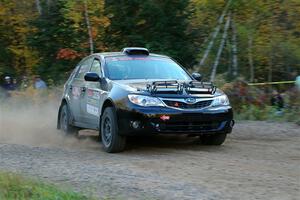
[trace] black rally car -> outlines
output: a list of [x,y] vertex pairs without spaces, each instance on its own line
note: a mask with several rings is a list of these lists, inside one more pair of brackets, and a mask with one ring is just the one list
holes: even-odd
[[119,152],[124,150],[127,136],[140,134],[186,134],[199,136],[203,144],[214,145],[221,145],[224,141],[227,134],[231,132],[234,123],[232,110],[227,97],[223,92],[215,87],[212,83],[202,82],[200,74],[196,73],[190,74],[170,57],[150,53],[146,48],[125,48],[120,52],[94,54],[83,59],[78,65],[69,78],[64,87],[64,92],[59,110],[57,127],[67,133],[71,133],[83,128],[99,130],[104,149],[108,152]]

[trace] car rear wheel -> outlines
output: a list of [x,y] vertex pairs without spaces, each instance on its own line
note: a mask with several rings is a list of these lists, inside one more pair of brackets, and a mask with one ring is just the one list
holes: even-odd
[[60,116],[60,128],[62,132],[66,135],[74,135],[78,133],[78,128],[75,127],[70,124],[70,112],[68,107],[67,104],[64,104],[61,109]]
[[101,118],[101,137],[104,150],[109,153],[114,153],[123,151],[125,149],[126,141],[126,137],[118,134],[118,126],[117,119],[115,111],[112,107],[108,107],[106,108],[105,108],[104,112]]
[[221,145],[223,144],[225,140],[227,135],[226,133],[221,133],[223,134],[206,135],[201,136],[200,138],[201,144],[208,145]]

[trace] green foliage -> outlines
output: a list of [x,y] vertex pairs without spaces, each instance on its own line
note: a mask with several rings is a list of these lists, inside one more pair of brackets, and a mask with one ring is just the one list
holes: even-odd
[[30,74],[34,65],[38,62],[38,56],[36,51],[32,47],[28,46],[27,42],[27,38],[33,31],[30,27],[28,21],[35,16],[30,10],[31,6],[30,2],[23,0],[2,0],[0,3],[0,62],[0,75],[6,73],[15,75],[19,76],[25,73]]
[[[263,1],[251,0],[246,3],[242,1],[236,1],[234,9],[236,14],[236,19],[238,24],[240,39],[239,41],[241,49],[248,49],[249,47],[248,42],[250,37],[253,38],[253,47],[252,51],[255,65],[255,79],[258,81],[270,81],[270,77],[272,81],[289,80],[294,78],[292,74],[295,71],[300,70],[299,60],[300,61],[299,46],[295,48],[293,44],[300,43],[299,33],[296,27],[299,20],[294,20],[300,17],[300,3],[295,1],[285,1],[273,0]],[[248,54],[240,53],[240,59],[246,67],[244,67],[242,73],[248,78],[249,71]]]
[[[112,0],[10,0],[0,0],[0,77],[7,75],[19,77],[25,74],[29,76],[36,74],[40,74],[44,80],[52,79],[55,84],[63,82],[79,60],[89,54],[89,40],[91,34],[96,52],[109,51],[118,51],[127,46],[140,46],[148,48],[153,52],[170,55],[186,67],[201,71],[206,81],[212,71],[224,27],[223,23],[212,49],[203,67],[199,68],[198,64],[211,40],[212,34],[218,25],[217,21],[223,12],[228,0],[173,0],[159,1],[147,0],[143,1],[137,0],[116,1]],[[229,82],[239,77],[244,77],[247,82],[250,78],[251,57],[253,58],[254,78],[256,82],[267,81],[293,80],[300,69],[300,0],[290,0],[286,1],[278,0],[242,0],[232,1],[228,12],[236,25],[237,35],[238,76],[233,76],[232,72],[233,60],[232,44],[233,28],[229,29],[225,47],[221,56],[217,72]],[[87,26],[87,14],[90,22],[90,35]],[[36,2],[40,2],[40,13]]]
[[75,65],[79,60],[79,58],[71,60],[58,59],[58,54],[60,50],[65,48],[72,49],[77,52],[82,52],[84,56],[86,50],[79,45],[83,38],[82,36],[82,32],[76,30],[73,26],[73,22],[67,18],[65,18],[64,13],[67,9],[65,0],[58,0],[53,2],[49,5],[44,7],[44,12],[32,21],[31,25],[36,28],[37,31],[31,35],[28,39],[29,45],[36,49],[39,53],[40,57],[40,62],[35,67],[35,72],[44,76],[42,77],[58,80],[66,78],[65,72],[68,72],[73,69]]
[[251,104],[249,105],[242,105],[242,107],[240,111],[239,112],[235,112],[235,119],[240,120],[256,120],[281,121],[294,122],[298,124],[300,123],[300,119],[294,116],[299,116],[300,112],[299,108],[288,108],[281,110],[283,111],[279,111],[275,108],[270,106],[265,106],[263,107]]
[[[283,1],[277,0],[268,0],[264,1],[254,0],[240,0],[238,1],[232,1],[230,8],[231,15],[237,27],[238,59],[239,67],[238,71],[239,75],[245,77],[248,81],[250,78],[250,70],[249,51],[253,58],[254,70],[254,78],[256,82],[290,80],[295,78],[293,73],[300,70],[300,56],[299,52],[300,36],[299,32],[300,2],[296,0]],[[193,29],[198,28],[199,40],[204,42],[199,54],[200,59],[208,43],[211,39],[211,34],[216,26],[216,22],[221,13],[224,8],[224,1],[216,1],[195,0],[190,2],[193,9],[193,16],[191,23]],[[230,29],[225,49],[223,52],[218,69],[218,73],[230,73],[231,62],[232,58],[231,45],[230,47],[232,32]],[[220,37],[219,33],[218,39],[203,68],[199,69],[207,76],[211,74],[211,68],[215,58]],[[253,40],[252,48],[249,44],[249,40]],[[215,11],[210,9],[215,7]],[[235,78],[229,76],[231,80]]]
[[109,50],[118,51],[127,46],[139,46],[148,48],[153,52],[165,54],[173,57],[181,63],[190,68],[195,62],[195,48],[192,42],[191,34],[188,33],[188,19],[190,14],[187,9],[188,5],[188,1],[177,0],[155,1],[149,0],[141,1],[137,0],[127,1],[119,1],[107,0],[105,11],[111,22],[110,26],[106,30],[106,36],[105,38],[106,44]]
[[267,120],[276,118],[276,109],[273,109],[275,108],[269,106],[262,108],[258,106],[253,105],[249,104],[251,105],[242,105],[242,106],[241,110],[237,113],[236,119],[241,120]]
[[274,94],[266,92],[271,88],[268,86],[264,87],[262,86],[258,87],[252,86],[247,85],[243,79],[239,79],[231,83],[224,83],[225,78],[219,75],[218,77],[219,87],[228,95],[229,99],[234,111],[234,118],[238,120],[261,120],[282,121],[286,121],[300,123],[300,118],[296,116],[300,116],[300,91],[297,90],[296,87],[287,86],[277,89],[283,101],[283,108],[279,109],[278,106],[271,106],[271,99],[274,98]]
[[85,12],[84,4],[86,1],[87,9],[87,13],[90,17],[89,18],[91,24],[92,32],[92,36],[95,44],[95,48],[97,52],[106,51],[106,48],[104,42],[104,38],[105,30],[110,24],[108,17],[104,13],[105,6],[103,0],[96,1],[96,4],[94,0],[77,0],[73,1],[66,1],[66,7],[63,12],[65,17],[72,22],[72,27],[83,36],[80,42],[80,46],[87,51],[88,47],[88,38],[87,40],[88,34],[86,25]]
[[48,200],[89,200],[93,199],[72,191],[63,191],[55,186],[47,184],[37,181],[26,179],[20,176],[8,173],[0,173],[0,199],[5,200],[14,200],[16,199],[21,200],[25,200],[29,199],[34,200],[41,200],[39,199]]

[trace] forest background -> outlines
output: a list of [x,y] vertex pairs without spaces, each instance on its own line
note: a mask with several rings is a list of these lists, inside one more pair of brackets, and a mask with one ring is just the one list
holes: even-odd
[[60,88],[76,65],[82,58],[94,52],[119,51],[123,48],[131,46],[146,47],[152,52],[171,56],[191,72],[197,71],[201,73],[206,81],[213,81],[228,94],[236,112],[241,114],[243,119],[268,119],[276,113],[269,107],[273,89],[279,91],[282,95],[285,101],[288,118],[293,120],[295,115],[300,113],[300,105],[299,93],[295,92],[293,83],[268,86],[249,86],[248,83],[286,81],[293,81],[300,73],[300,0],[156,0],[124,0],[120,1],[112,0],[0,0],[0,85],[4,80],[4,76],[10,76],[20,83],[25,75],[31,80],[36,75],[40,75],[50,88]]
[[166,0],[162,1],[150,0],[130,0],[126,1],[102,0],[0,0],[0,76],[9,75],[20,79],[23,75],[30,76],[38,74],[45,80],[57,84],[64,81],[70,72],[81,59],[93,52],[118,51],[127,46],[137,46],[149,48],[152,52],[169,55],[174,58],[185,67],[195,71],[201,72],[206,80],[216,80],[215,76],[221,75],[228,82],[240,77],[249,82],[258,82],[292,80],[300,69],[300,0],[294,0],[177,0]]

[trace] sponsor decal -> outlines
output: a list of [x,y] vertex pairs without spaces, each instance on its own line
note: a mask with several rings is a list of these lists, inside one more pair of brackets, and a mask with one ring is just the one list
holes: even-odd
[[91,98],[88,98],[87,100],[87,104],[88,104],[96,106],[100,103],[97,102],[99,101]]
[[80,95],[80,88],[78,87],[73,87],[72,90],[72,96],[75,98],[73,99],[78,99]]
[[87,93],[89,97],[93,96],[93,90],[89,89],[88,89]]
[[88,97],[94,99],[99,100],[100,98],[100,92],[95,90],[89,89],[88,89],[87,93]]
[[163,116],[160,116],[160,119],[164,121],[170,120],[170,116],[165,115],[161,115]]
[[98,107],[88,104],[87,105],[87,112],[90,114],[97,116],[99,115],[99,111]]

